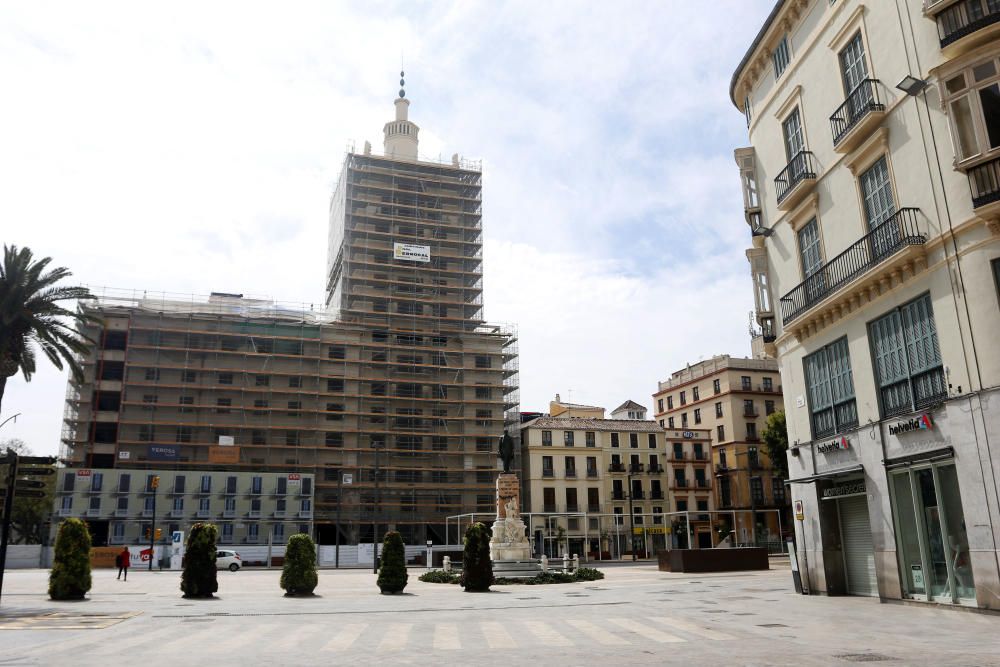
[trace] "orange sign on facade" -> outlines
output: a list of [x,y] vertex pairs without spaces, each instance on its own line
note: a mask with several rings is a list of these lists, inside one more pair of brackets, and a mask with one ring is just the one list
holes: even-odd
[[236,464],[240,462],[240,448],[235,446],[209,446],[208,456],[209,462],[214,463]]

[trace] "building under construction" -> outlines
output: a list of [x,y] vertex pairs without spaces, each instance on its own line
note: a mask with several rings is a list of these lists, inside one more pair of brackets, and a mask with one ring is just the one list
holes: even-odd
[[106,293],[86,306],[103,318],[103,329],[88,332],[98,343],[85,360],[85,380],[70,383],[63,456],[71,466],[313,473],[316,481],[314,526],[323,544],[369,542],[388,527],[400,530],[408,544],[444,543],[445,516],[493,508],[497,440],[508,425],[517,433],[517,339],[513,329],[483,322],[481,170],[456,158],[445,164],[417,159],[417,126],[407,119],[408,101],[400,90],[395,119],[385,125],[385,155],[349,152],[331,202],[326,307],[320,312],[222,293],[200,300]]

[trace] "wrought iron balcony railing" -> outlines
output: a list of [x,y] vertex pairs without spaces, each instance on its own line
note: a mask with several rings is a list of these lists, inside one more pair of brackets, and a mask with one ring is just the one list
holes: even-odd
[[974,209],[982,207],[1000,200],[1000,157],[993,160],[974,167],[967,172],[971,189]]
[[811,275],[780,299],[783,323],[786,325],[812,306],[821,301],[844,285],[866,272],[907,246],[924,244],[927,236],[919,230],[917,220],[918,208],[902,208]]
[[833,142],[835,146],[868,114],[875,111],[885,111],[885,106],[880,101],[878,89],[878,80],[872,79],[865,79],[848,95],[846,100],[830,117]]
[[777,202],[780,204],[794,188],[798,184],[806,179],[815,179],[816,175],[813,165],[813,153],[803,150],[794,155],[786,166],[774,180],[776,189]]
[[1000,21],[1000,8],[994,0],[974,0],[970,2],[960,2],[946,9],[936,16],[941,49],[960,39]]

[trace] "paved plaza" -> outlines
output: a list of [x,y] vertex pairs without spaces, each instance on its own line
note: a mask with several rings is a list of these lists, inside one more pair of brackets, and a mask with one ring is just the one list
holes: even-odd
[[1000,616],[924,606],[880,603],[871,599],[797,596],[787,568],[756,573],[688,574],[659,573],[652,564],[607,566],[604,581],[546,586],[498,586],[489,594],[464,593],[457,585],[425,584],[415,578],[424,570],[411,570],[405,596],[381,596],[370,571],[321,570],[317,598],[284,598],[278,584],[281,569],[220,572],[218,600],[183,600],[179,590],[179,573],[131,571],[128,583],[116,581],[114,570],[94,570],[94,586],[87,602],[55,603],[45,597],[46,570],[7,571],[0,615],[0,665],[103,665],[125,661],[129,664],[302,665],[367,661],[412,664],[516,665],[529,664],[840,665],[879,661],[889,665],[1000,665]]

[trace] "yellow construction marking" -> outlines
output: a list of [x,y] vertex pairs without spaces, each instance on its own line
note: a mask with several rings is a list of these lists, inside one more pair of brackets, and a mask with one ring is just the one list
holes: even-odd
[[630,619],[616,618],[612,618],[607,620],[613,624],[652,640],[661,643],[666,643],[685,642],[686,640],[682,638],[674,636],[638,623]]
[[322,647],[320,651],[339,651],[344,650],[352,646],[353,644],[367,627],[367,624],[349,624],[342,627],[335,637]]
[[736,639],[731,635],[697,625],[688,621],[669,617],[652,617],[650,620],[666,625],[674,629],[680,630],[703,638],[723,641]]
[[566,622],[578,630],[586,636],[604,645],[629,645],[629,641],[608,632],[599,626],[584,620],[567,620]]

